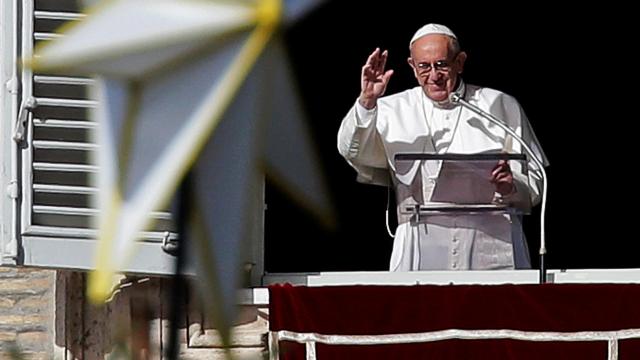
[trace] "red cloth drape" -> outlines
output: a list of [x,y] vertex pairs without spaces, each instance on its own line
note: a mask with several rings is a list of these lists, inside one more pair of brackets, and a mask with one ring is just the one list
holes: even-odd
[[[365,335],[411,333],[455,329],[477,330],[500,329],[553,332],[612,331],[640,328],[640,285],[620,284],[545,284],[541,285],[458,285],[442,286],[428,285],[406,286],[339,286],[313,287],[278,285],[270,286],[270,327],[272,331],[284,330],[341,335]],[[318,359],[546,359],[606,359],[607,345],[606,341],[590,342],[535,342],[512,340],[448,340],[421,344],[354,346],[318,345]],[[640,340],[620,340],[619,359],[640,359]],[[303,345],[283,342],[281,346],[281,359],[303,359]]]

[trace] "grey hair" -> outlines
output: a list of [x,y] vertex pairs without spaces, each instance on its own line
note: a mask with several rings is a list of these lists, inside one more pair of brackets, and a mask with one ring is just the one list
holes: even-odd
[[461,47],[459,42],[456,38],[450,37],[449,38],[449,49],[452,53],[453,54],[457,54],[461,52]]

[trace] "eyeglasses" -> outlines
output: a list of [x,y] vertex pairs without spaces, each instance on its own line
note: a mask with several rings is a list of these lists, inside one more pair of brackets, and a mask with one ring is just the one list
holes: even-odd
[[433,63],[428,63],[424,62],[417,64],[417,68],[419,72],[431,72],[433,68],[434,69],[438,72],[445,72],[450,70],[451,66],[446,60],[440,60]]
[[[417,63],[416,67],[419,73],[421,74],[430,73],[434,68],[436,72],[446,72],[450,70],[452,66],[453,61],[443,60],[439,60],[433,63],[423,62]],[[455,61],[457,54],[451,58]]]

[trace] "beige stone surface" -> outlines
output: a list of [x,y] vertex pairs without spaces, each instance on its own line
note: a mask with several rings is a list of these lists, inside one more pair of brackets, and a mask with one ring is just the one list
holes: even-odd
[[54,271],[49,270],[13,267],[0,267],[0,351],[6,351],[0,358],[1,359],[9,358],[6,352],[9,347],[15,347],[20,351],[24,359],[51,359],[53,351],[53,315]]
[[[98,307],[89,304],[85,296],[86,273],[79,272],[0,267],[0,332],[0,359],[8,358],[7,349],[10,344],[16,344],[25,359],[42,360],[106,359],[119,345],[127,349],[139,349],[138,354],[150,354],[149,359],[161,359],[162,350],[168,345],[171,302],[171,280],[167,278],[130,277],[123,280],[123,285],[106,306]],[[185,309],[179,333],[181,359],[193,360],[208,359],[226,359],[218,334],[193,297],[185,297],[183,305]],[[244,305],[241,309],[237,325],[234,331],[232,352],[236,359],[263,359],[265,352],[265,334],[268,328],[266,310]]]

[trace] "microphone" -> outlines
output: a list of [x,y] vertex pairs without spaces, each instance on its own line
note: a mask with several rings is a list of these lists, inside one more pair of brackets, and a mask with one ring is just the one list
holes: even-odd
[[449,101],[453,104],[459,104],[498,126],[518,141],[527,154],[540,170],[542,178],[542,196],[540,222],[540,248],[539,252],[540,258],[540,283],[546,283],[546,268],[544,262],[544,257],[546,253],[545,223],[545,219],[547,195],[547,176],[543,165],[543,161],[537,157],[537,156],[523,139],[511,129],[501,120],[489,113],[470,103],[464,99],[459,94],[452,92],[449,96]]

